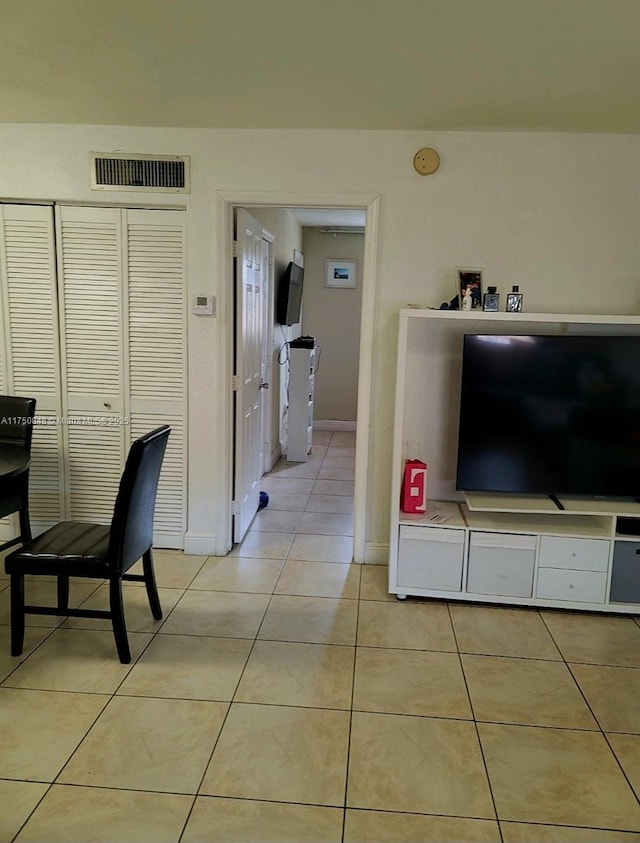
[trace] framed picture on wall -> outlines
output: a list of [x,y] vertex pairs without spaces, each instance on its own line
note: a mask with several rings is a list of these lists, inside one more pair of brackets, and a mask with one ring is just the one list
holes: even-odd
[[327,259],[325,262],[325,286],[335,288],[356,288],[357,284],[357,261],[351,260]]

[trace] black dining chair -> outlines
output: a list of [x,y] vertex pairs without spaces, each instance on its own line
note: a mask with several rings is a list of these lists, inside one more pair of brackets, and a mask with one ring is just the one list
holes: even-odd
[[[153,520],[159,477],[170,431],[169,425],[164,425],[135,440],[132,444],[121,479],[111,524],[105,525],[68,521],[59,523],[8,556],[5,561],[5,569],[10,578],[11,618],[11,653],[15,656],[22,654],[26,613],[74,617],[107,618],[111,620],[118,654],[122,663],[130,663],[131,657],[125,622],[122,592],[122,580],[144,582],[153,618],[160,621],[162,613],[156,585],[152,558]],[[109,580],[109,611],[68,608],[70,576]],[[24,576],[29,575],[49,575],[57,577],[57,607],[24,605]],[[141,557],[143,561],[143,574],[126,574]]]
[[[0,395],[0,449],[5,445],[23,450],[30,458],[33,430],[33,421],[36,405],[36,399],[4,395]],[[29,467],[17,476],[6,479],[0,478],[0,518],[18,513],[20,534],[16,537],[0,545],[0,552],[18,544],[24,544],[32,539],[29,512]]]

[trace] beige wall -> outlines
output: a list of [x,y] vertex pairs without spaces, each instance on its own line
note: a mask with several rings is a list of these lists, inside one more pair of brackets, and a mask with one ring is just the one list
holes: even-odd
[[[317,228],[303,228],[303,248],[305,260],[303,315],[303,333],[316,337],[321,353],[315,384],[314,417],[319,420],[356,420],[362,284],[361,275],[364,246],[364,234],[328,234]],[[329,288],[325,286],[325,260],[332,258],[355,260],[358,268],[357,289]]]
[[[220,350],[227,349],[230,265],[219,261],[228,225],[221,196],[240,195],[249,206],[279,195],[323,196],[377,194],[381,198],[373,327],[371,426],[368,432],[370,473],[367,496],[367,542],[380,548],[389,540],[392,429],[398,309],[408,303],[436,306],[455,293],[455,266],[483,268],[485,283],[496,284],[502,293],[519,283],[528,312],[639,314],[640,310],[640,138],[632,135],[474,132],[374,132],[307,130],[205,130],[0,124],[0,198],[187,207],[188,295],[205,291],[219,296],[219,316],[212,320],[189,315],[189,531],[204,550],[226,523],[226,510],[220,498],[230,462],[230,443],[221,432],[220,414],[229,401],[230,372]],[[91,192],[89,152],[117,151],[191,155],[191,195]],[[411,166],[416,150],[428,146],[438,149],[442,164],[436,175],[421,178]]]
[[[286,350],[282,348],[286,342],[300,334],[300,325],[282,326],[275,322],[275,306],[274,309],[274,323],[272,336],[270,390],[272,417],[272,466],[277,460],[281,451],[285,452],[287,441],[287,398],[288,368],[286,362]],[[302,250],[302,227],[290,211],[280,208],[246,208],[274,238],[274,264],[272,298],[274,303],[280,277],[292,259],[294,249]]]

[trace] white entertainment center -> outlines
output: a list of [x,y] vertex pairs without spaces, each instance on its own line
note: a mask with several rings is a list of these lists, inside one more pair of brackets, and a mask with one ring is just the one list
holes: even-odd
[[[416,308],[400,310],[392,476],[392,503],[388,591],[401,599],[411,596],[622,613],[640,613],[640,503],[560,498],[561,510],[550,498],[475,493],[464,496],[455,486],[463,334],[483,333],[499,335],[618,333],[640,335],[640,317],[444,311]],[[427,462],[427,513],[412,515],[399,511],[402,476],[406,458]]]

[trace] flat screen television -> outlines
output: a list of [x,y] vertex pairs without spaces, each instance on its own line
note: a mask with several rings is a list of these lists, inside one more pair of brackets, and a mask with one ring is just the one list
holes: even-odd
[[279,281],[276,305],[276,319],[279,324],[290,326],[300,321],[304,272],[303,268],[290,261]]
[[640,337],[592,335],[530,336],[464,335],[456,485],[457,490],[533,495],[561,495],[585,498],[640,498]]

